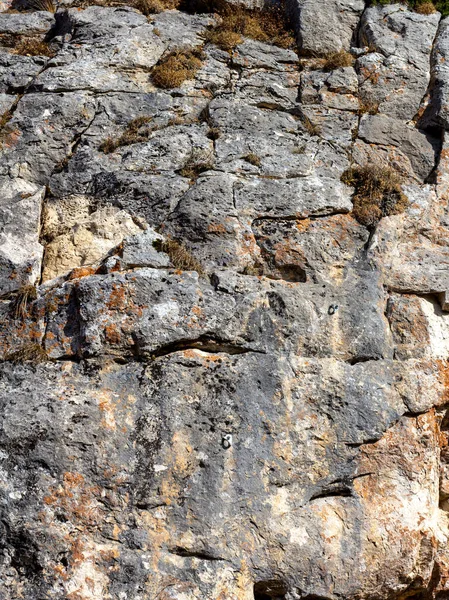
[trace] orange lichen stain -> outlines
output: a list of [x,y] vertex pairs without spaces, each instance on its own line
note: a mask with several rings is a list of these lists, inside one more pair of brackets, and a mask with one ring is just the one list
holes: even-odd
[[2,142],[2,145],[7,148],[11,148],[15,146],[20,138],[22,134],[19,129],[15,129],[15,130],[10,131],[4,135]]
[[73,269],[70,273],[67,280],[71,280],[83,278],[92,275],[96,273],[96,269],[92,267],[84,266],[86,267],[77,267]]
[[97,525],[101,520],[101,513],[96,499],[100,493],[98,486],[88,486],[80,473],[65,472],[63,476],[63,481],[61,485],[56,488],[50,488],[50,494],[43,498],[43,502],[49,507],[54,507],[63,513],[66,519],[78,526],[90,526]]
[[58,564],[53,567],[57,578],[58,577],[64,581],[66,581],[69,577],[66,569],[62,564]]
[[108,391],[104,390],[100,392],[100,398],[98,404],[99,408],[103,415],[100,425],[104,428],[110,430],[116,430],[115,409],[116,407],[111,395]]
[[227,232],[226,228],[223,224],[219,223],[210,223],[208,227],[208,232],[211,233],[222,234],[226,234]]
[[302,219],[296,222],[296,227],[299,232],[302,233],[308,230],[309,227],[311,223],[311,220],[308,218],[304,219]]
[[437,360],[436,362],[439,373],[439,379],[442,385],[443,390],[442,391],[442,395],[440,404],[446,404],[449,400],[449,361],[441,360]]
[[120,328],[116,324],[112,323],[113,324],[106,325],[104,329],[105,336],[105,340],[110,344],[116,345],[120,344],[121,340],[121,335]]
[[86,600],[86,598],[84,597],[76,591],[75,591],[66,595],[66,600]]
[[120,284],[113,284],[111,292],[109,297],[109,301],[105,304],[109,309],[116,310],[123,310],[128,304],[126,296],[125,286]]
[[201,317],[202,317],[204,313],[201,307],[194,305],[191,310],[196,316]]

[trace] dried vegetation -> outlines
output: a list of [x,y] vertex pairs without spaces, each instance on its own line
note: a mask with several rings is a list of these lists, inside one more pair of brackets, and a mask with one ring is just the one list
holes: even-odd
[[179,242],[168,237],[165,241],[156,240],[153,244],[156,249],[160,252],[165,252],[169,257],[171,262],[175,269],[178,269],[182,271],[196,271],[199,275],[204,275],[204,270],[200,262],[194,258],[190,252]]
[[31,285],[25,285],[19,289],[14,298],[11,302],[10,306],[12,310],[15,319],[23,319],[27,316],[29,303],[37,299],[37,291],[35,286]]
[[147,141],[150,134],[153,129],[147,126],[152,121],[152,117],[147,117],[143,116],[132,120],[127,125],[124,133],[117,138],[108,138],[100,145],[99,150],[107,154],[113,152],[119,147]]
[[348,51],[342,50],[341,51],[332,53],[325,57],[325,61],[323,66],[323,70],[328,71],[332,71],[338,68],[353,66],[355,59]]
[[161,88],[170,89],[178,87],[187,80],[193,79],[200,68],[204,59],[204,54],[201,47],[189,49],[182,49],[171,52],[162,58],[152,71],[152,79],[154,84]]
[[435,1],[427,0],[371,0],[371,5],[386,5],[401,2],[417,12],[426,15],[435,13],[437,11],[441,12],[443,17],[449,16],[449,0],[433,0]]
[[30,343],[23,346],[19,349],[15,351],[5,354],[4,361],[8,361],[16,363],[30,362],[36,364],[47,361],[48,360],[48,356],[46,352],[40,344],[34,343]]
[[248,37],[259,41],[266,42],[285,48],[294,47],[295,39],[284,9],[280,6],[276,8],[266,8],[262,10],[251,10],[221,2],[215,8],[215,12],[221,16],[221,22],[215,27],[206,32],[205,37],[207,42],[212,43],[227,51],[232,50],[237,45],[243,41],[243,37]]
[[362,167],[352,167],[344,172],[341,179],[346,184],[356,188],[353,197],[353,216],[362,224],[370,228],[374,227],[382,217],[398,214],[404,211],[408,204],[407,198],[403,193],[401,187],[402,179],[396,171],[388,167],[374,164],[369,164]]
[[194,148],[182,169],[180,170],[180,174],[184,177],[191,179],[195,179],[201,173],[209,170],[214,167],[213,154],[209,151]]
[[260,157],[256,154],[252,152],[248,154],[244,157],[244,159],[245,161],[255,166],[260,166],[261,162],[261,161]]

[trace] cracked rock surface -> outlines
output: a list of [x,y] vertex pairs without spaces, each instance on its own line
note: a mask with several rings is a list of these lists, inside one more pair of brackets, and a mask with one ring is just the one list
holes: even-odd
[[[221,15],[171,9],[148,15],[129,5],[67,2],[55,12],[11,10],[9,2],[0,3],[0,254],[0,600],[444,600],[449,597],[449,265],[448,17],[415,13],[403,3],[369,7],[361,0],[289,0],[285,5],[297,38],[289,49],[243,35],[231,51],[213,44],[207,32],[221,24]],[[383,213],[367,224],[355,210],[358,191],[348,175],[370,167],[398,174],[403,201],[401,210],[391,210],[394,194],[384,197]],[[177,87],[157,87],[152,75],[168,56],[191,49],[201,55],[199,68]],[[329,54],[344,50],[352,57],[340,66],[330,63]],[[263,5],[258,0],[232,1],[254,9]]]

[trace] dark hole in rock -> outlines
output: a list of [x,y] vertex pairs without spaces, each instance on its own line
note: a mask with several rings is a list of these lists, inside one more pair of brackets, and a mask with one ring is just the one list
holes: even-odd
[[274,580],[264,581],[254,583],[254,600],[281,600],[285,599],[285,595],[287,591],[287,589],[284,583],[280,581]]
[[306,273],[304,269],[298,265],[290,264],[292,265],[287,265],[277,266],[283,280],[291,282],[307,282],[307,277]]

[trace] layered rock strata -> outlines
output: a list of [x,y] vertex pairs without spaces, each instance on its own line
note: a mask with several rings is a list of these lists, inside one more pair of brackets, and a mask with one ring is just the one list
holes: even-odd
[[[287,49],[246,37],[230,52],[207,41],[207,31],[220,24],[220,15],[169,10],[147,16],[131,6],[72,6],[68,1],[55,12],[0,12],[0,102],[2,113],[0,181],[0,465],[0,597],[5,599],[131,600],[375,600],[449,598],[449,456],[448,452],[449,266],[449,158],[447,134],[449,18],[415,13],[402,4],[366,7],[360,0],[292,0],[287,6],[296,27],[297,46]],[[368,226],[353,214],[355,192],[344,173],[369,165],[400,174],[406,209]],[[170,52],[202,47],[201,68],[176,89],[157,88],[152,71]],[[20,42],[45,42],[51,56],[16,53]],[[345,50],[353,57],[347,66],[328,67],[329,53]]]

